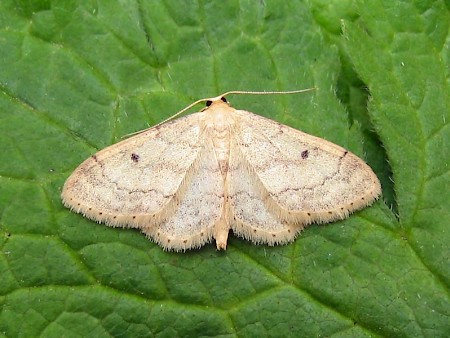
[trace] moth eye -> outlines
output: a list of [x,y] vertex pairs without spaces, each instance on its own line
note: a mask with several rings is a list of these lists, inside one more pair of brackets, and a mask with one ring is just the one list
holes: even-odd
[[209,100],[207,101],[206,102],[206,106],[208,107],[213,103],[211,102],[213,101]]
[[221,100],[226,103],[228,103],[227,99],[225,97],[221,97]]

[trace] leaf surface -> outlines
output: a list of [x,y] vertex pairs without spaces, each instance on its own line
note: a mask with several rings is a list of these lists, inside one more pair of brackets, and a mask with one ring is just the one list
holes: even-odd
[[[449,119],[449,12],[444,2],[337,1],[193,2],[150,1],[146,2],[78,1],[38,2],[5,0],[0,3],[0,247],[0,332],[6,336],[267,336],[412,336],[445,337],[450,330],[449,175],[450,144]],[[59,197],[63,182],[82,160],[127,134],[155,125],[199,98],[215,96],[228,90],[289,90],[316,87],[316,92],[290,96],[229,96],[234,107],[251,111],[339,144],[367,160],[381,179],[385,198],[344,221],[307,228],[292,245],[277,247],[257,246],[231,235],[227,252],[216,252],[214,244],[184,254],[165,252],[135,230],[113,229],[90,221],[64,208]]]

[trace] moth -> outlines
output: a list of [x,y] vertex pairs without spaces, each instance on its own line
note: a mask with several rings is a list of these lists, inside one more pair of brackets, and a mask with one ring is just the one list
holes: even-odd
[[[247,111],[234,109],[224,96],[243,92],[229,92],[217,97],[199,100],[182,110],[183,112],[199,102],[206,101],[208,106],[199,112],[163,123],[97,152],[81,164],[66,181],[62,190],[62,201],[68,208],[89,218],[113,227],[137,228],[165,249],[179,251],[200,247],[215,238],[217,249],[226,249],[230,229],[237,235],[253,242],[271,245],[292,242],[302,229],[312,223],[324,223],[346,218],[351,213],[372,204],[381,194],[380,182],[370,167],[360,158],[340,146]],[[244,92],[262,94],[266,92]]]

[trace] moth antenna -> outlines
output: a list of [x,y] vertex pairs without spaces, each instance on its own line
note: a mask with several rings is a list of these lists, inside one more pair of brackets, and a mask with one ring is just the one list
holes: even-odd
[[285,91],[242,91],[238,90],[230,91],[224,93],[218,96],[214,97],[200,99],[190,104],[181,110],[166,119],[151,127],[122,136],[122,138],[127,138],[132,136],[137,135],[150,129],[161,125],[169,121],[174,119],[182,114],[194,106],[202,102],[210,101],[215,101],[219,99],[228,95],[245,95],[243,94],[252,95],[266,95],[289,94],[294,94],[307,92],[319,89],[313,86],[312,88],[303,89],[299,90]]
[[315,90],[319,90],[317,89],[319,88],[313,87],[305,89],[288,91],[238,91],[240,90],[226,92],[220,96],[224,96],[236,94],[240,94],[259,95],[267,95],[288,94],[294,94],[307,92]]

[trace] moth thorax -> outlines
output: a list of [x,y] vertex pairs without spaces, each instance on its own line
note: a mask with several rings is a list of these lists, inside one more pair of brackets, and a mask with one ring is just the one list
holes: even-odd
[[210,128],[213,143],[216,156],[221,172],[225,176],[228,170],[230,149],[231,132],[234,128],[235,122],[233,115],[234,109],[227,104],[219,102],[212,105],[208,111],[208,124]]

